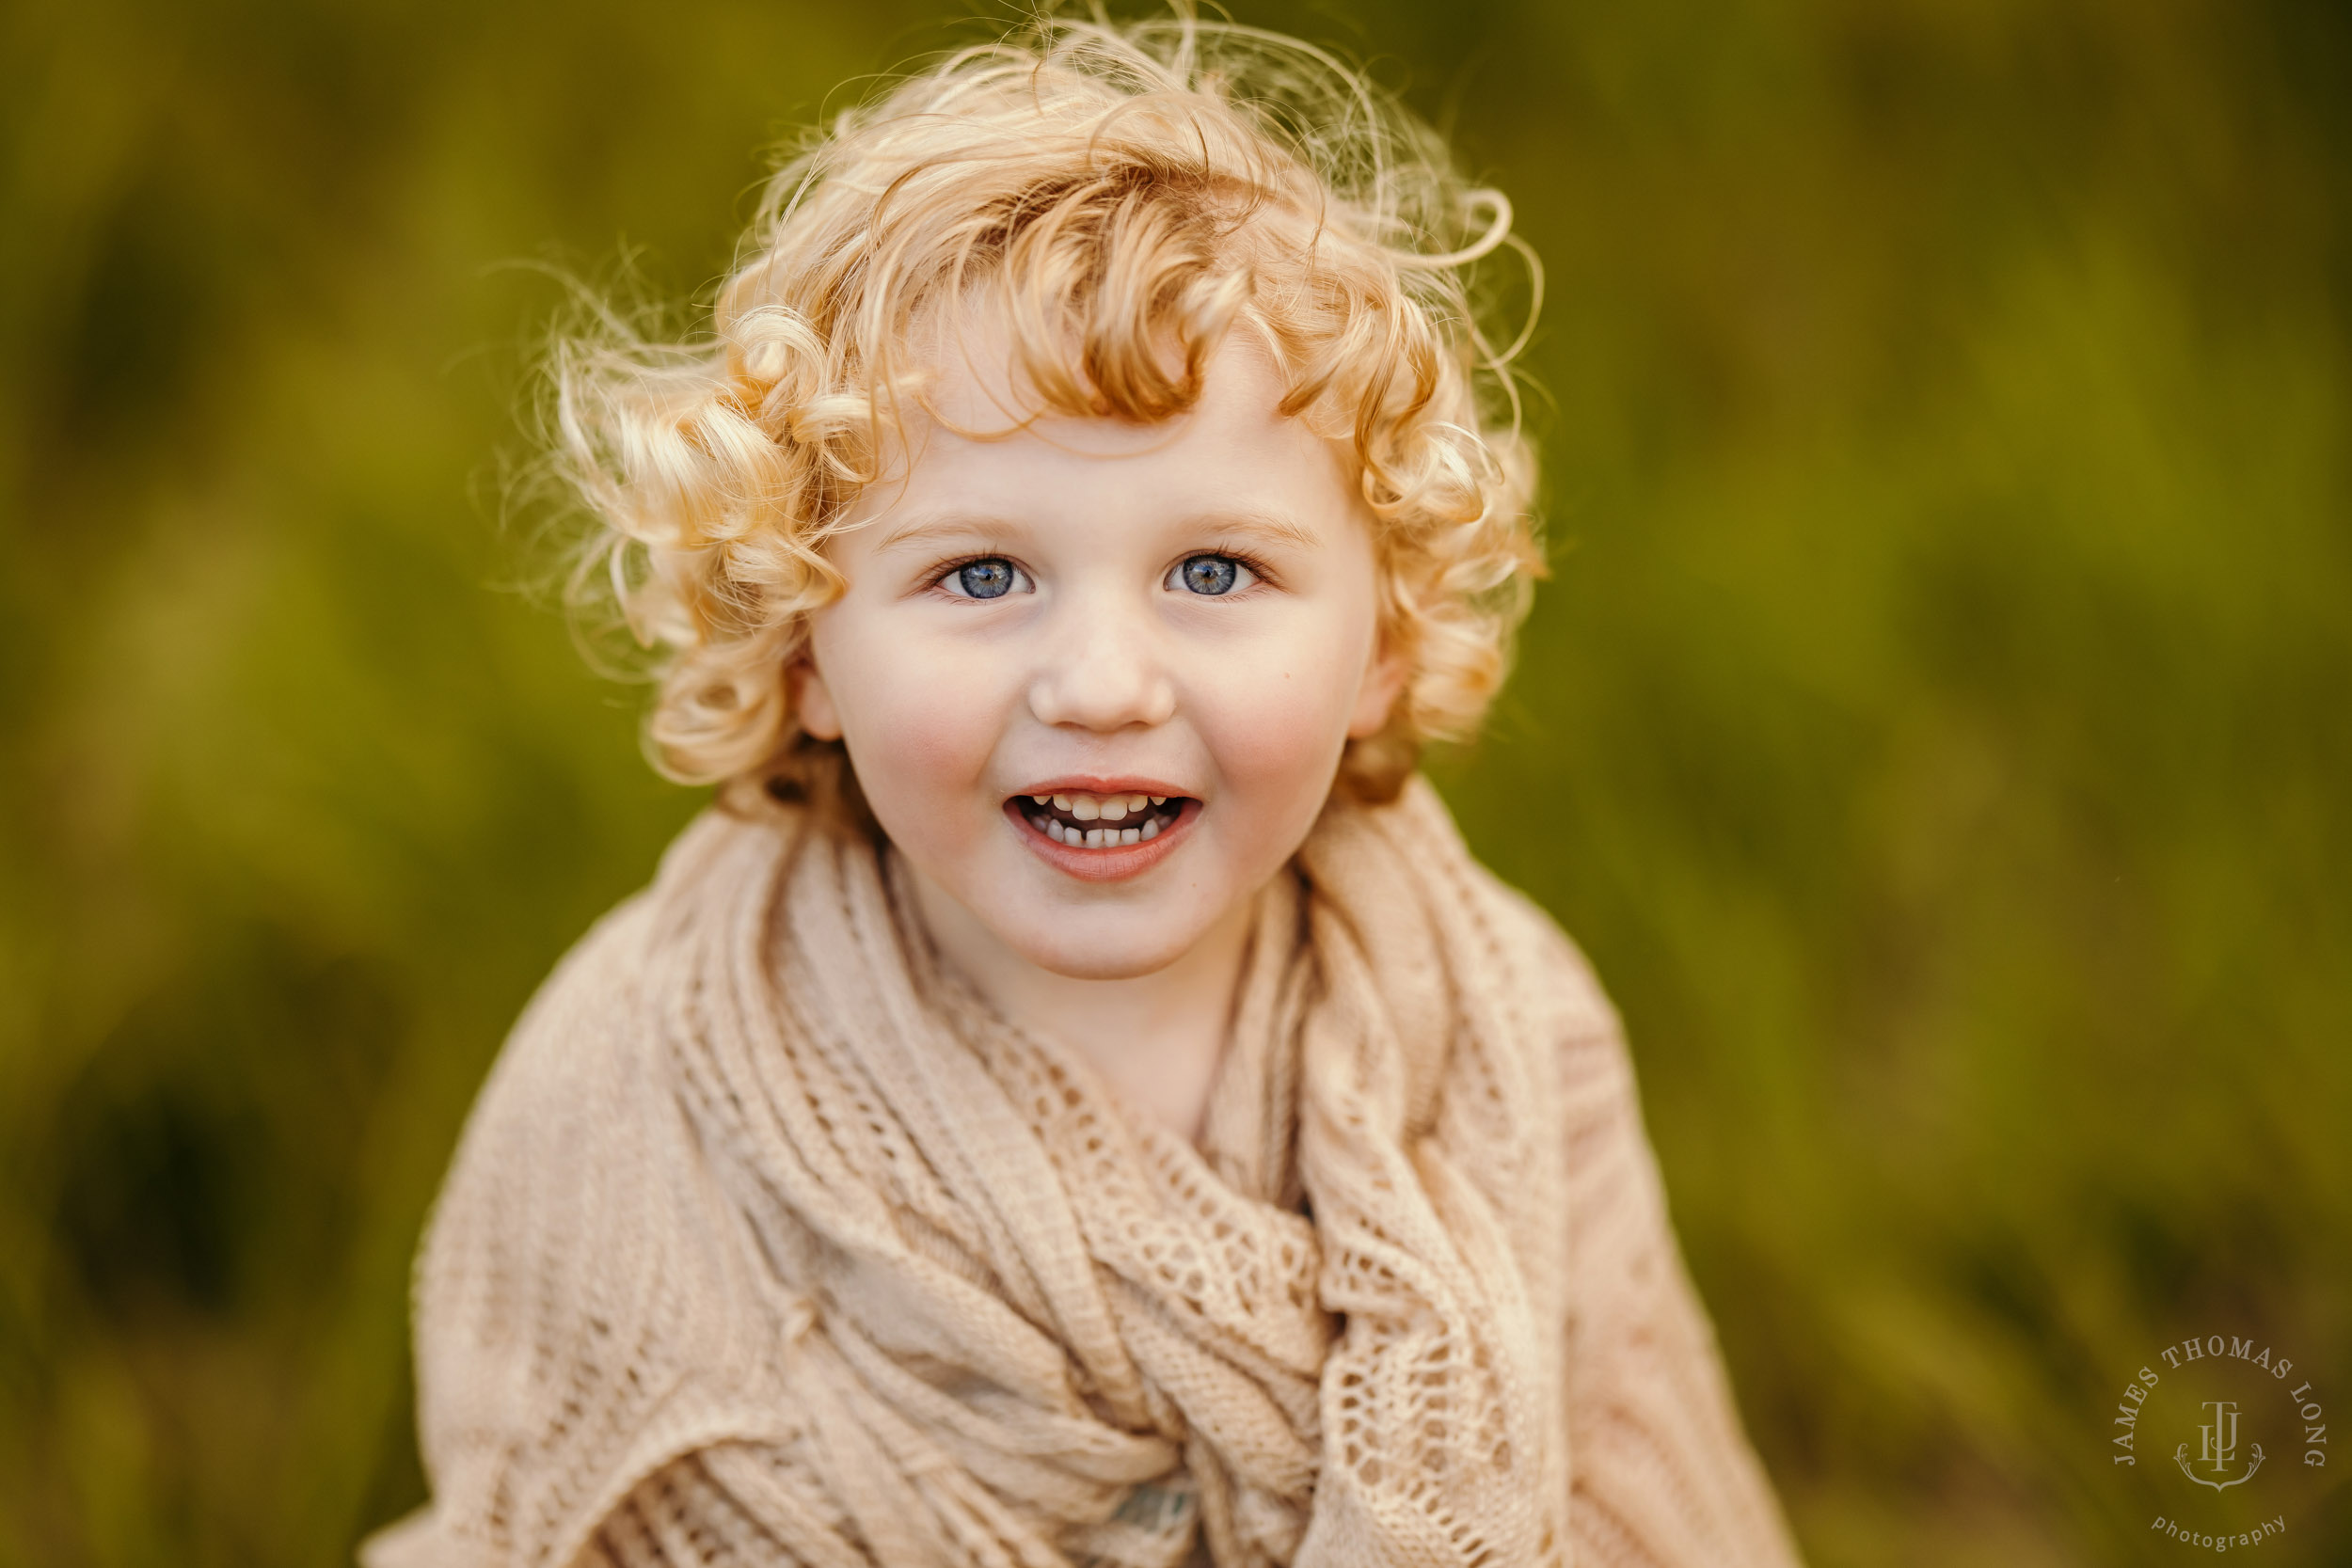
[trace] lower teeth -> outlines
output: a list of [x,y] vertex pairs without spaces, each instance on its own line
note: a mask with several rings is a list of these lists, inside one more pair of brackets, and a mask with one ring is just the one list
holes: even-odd
[[1064,825],[1055,818],[1041,816],[1030,817],[1031,824],[1055,842],[1075,847],[1097,848],[1132,845],[1156,837],[1165,829],[1162,817],[1152,814],[1139,827],[1082,829]]

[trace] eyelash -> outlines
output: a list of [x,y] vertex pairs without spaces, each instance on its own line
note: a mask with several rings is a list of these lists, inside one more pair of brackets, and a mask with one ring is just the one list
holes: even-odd
[[[1016,571],[1024,570],[1001,552],[982,551],[957,558],[939,565],[926,581],[927,589],[938,590],[965,567],[981,562],[1001,560],[1014,565]],[[1233,561],[1246,568],[1263,584],[1276,581],[1273,572],[1261,559],[1245,550],[1237,549],[1196,550],[1183,560],[1204,555]],[[1249,591],[1246,588],[1218,597],[1235,597]],[[975,598],[973,602],[992,602]],[[970,595],[949,595],[962,598]]]

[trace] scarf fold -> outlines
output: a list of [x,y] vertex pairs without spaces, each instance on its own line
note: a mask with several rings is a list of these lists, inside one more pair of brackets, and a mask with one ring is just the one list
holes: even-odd
[[892,853],[784,818],[702,817],[673,847],[653,887],[608,918],[560,968],[518,1026],[469,1124],[418,1272],[420,1389],[436,1506],[370,1549],[372,1564],[568,1563],[592,1553],[606,1516],[664,1466],[691,1454],[793,1560],[817,1565],[1176,1568],[1204,1554],[1220,1568],[1557,1564],[1566,1560],[1567,1218],[1561,1042],[1601,1005],[1557,929],[1470,860],[1435,792],[1419,780],[1391,806],[1334,805],[1255,907],[1252,940],[1200,1148],[1124,1111],[1082,1056],[1010,1025],[935,958]]

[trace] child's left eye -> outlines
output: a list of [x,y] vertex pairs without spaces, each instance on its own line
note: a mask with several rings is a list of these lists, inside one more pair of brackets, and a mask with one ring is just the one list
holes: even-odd
[[1164,584],[1168,588],[1205,596],[1216,596],[1230,594],[1259,580],[1257,574],[1244,562],[1228,555],[1205,553],[1189,557],[1171,569]]

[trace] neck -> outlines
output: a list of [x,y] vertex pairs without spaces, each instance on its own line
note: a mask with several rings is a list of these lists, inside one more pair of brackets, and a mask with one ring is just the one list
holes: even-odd
[[1158,972],[1118,979],[1074,978],[1047,970],[1021,957],[952,896],[915,871],[918,909],[942,956],[1007,1018],[1029,1032],[1051,1039],[1087,1060],[1131,1109],[1194,1142],[1200,1138],[1222,1051],[1249,933],[1251,900],[1240,900],[1188,950]]

